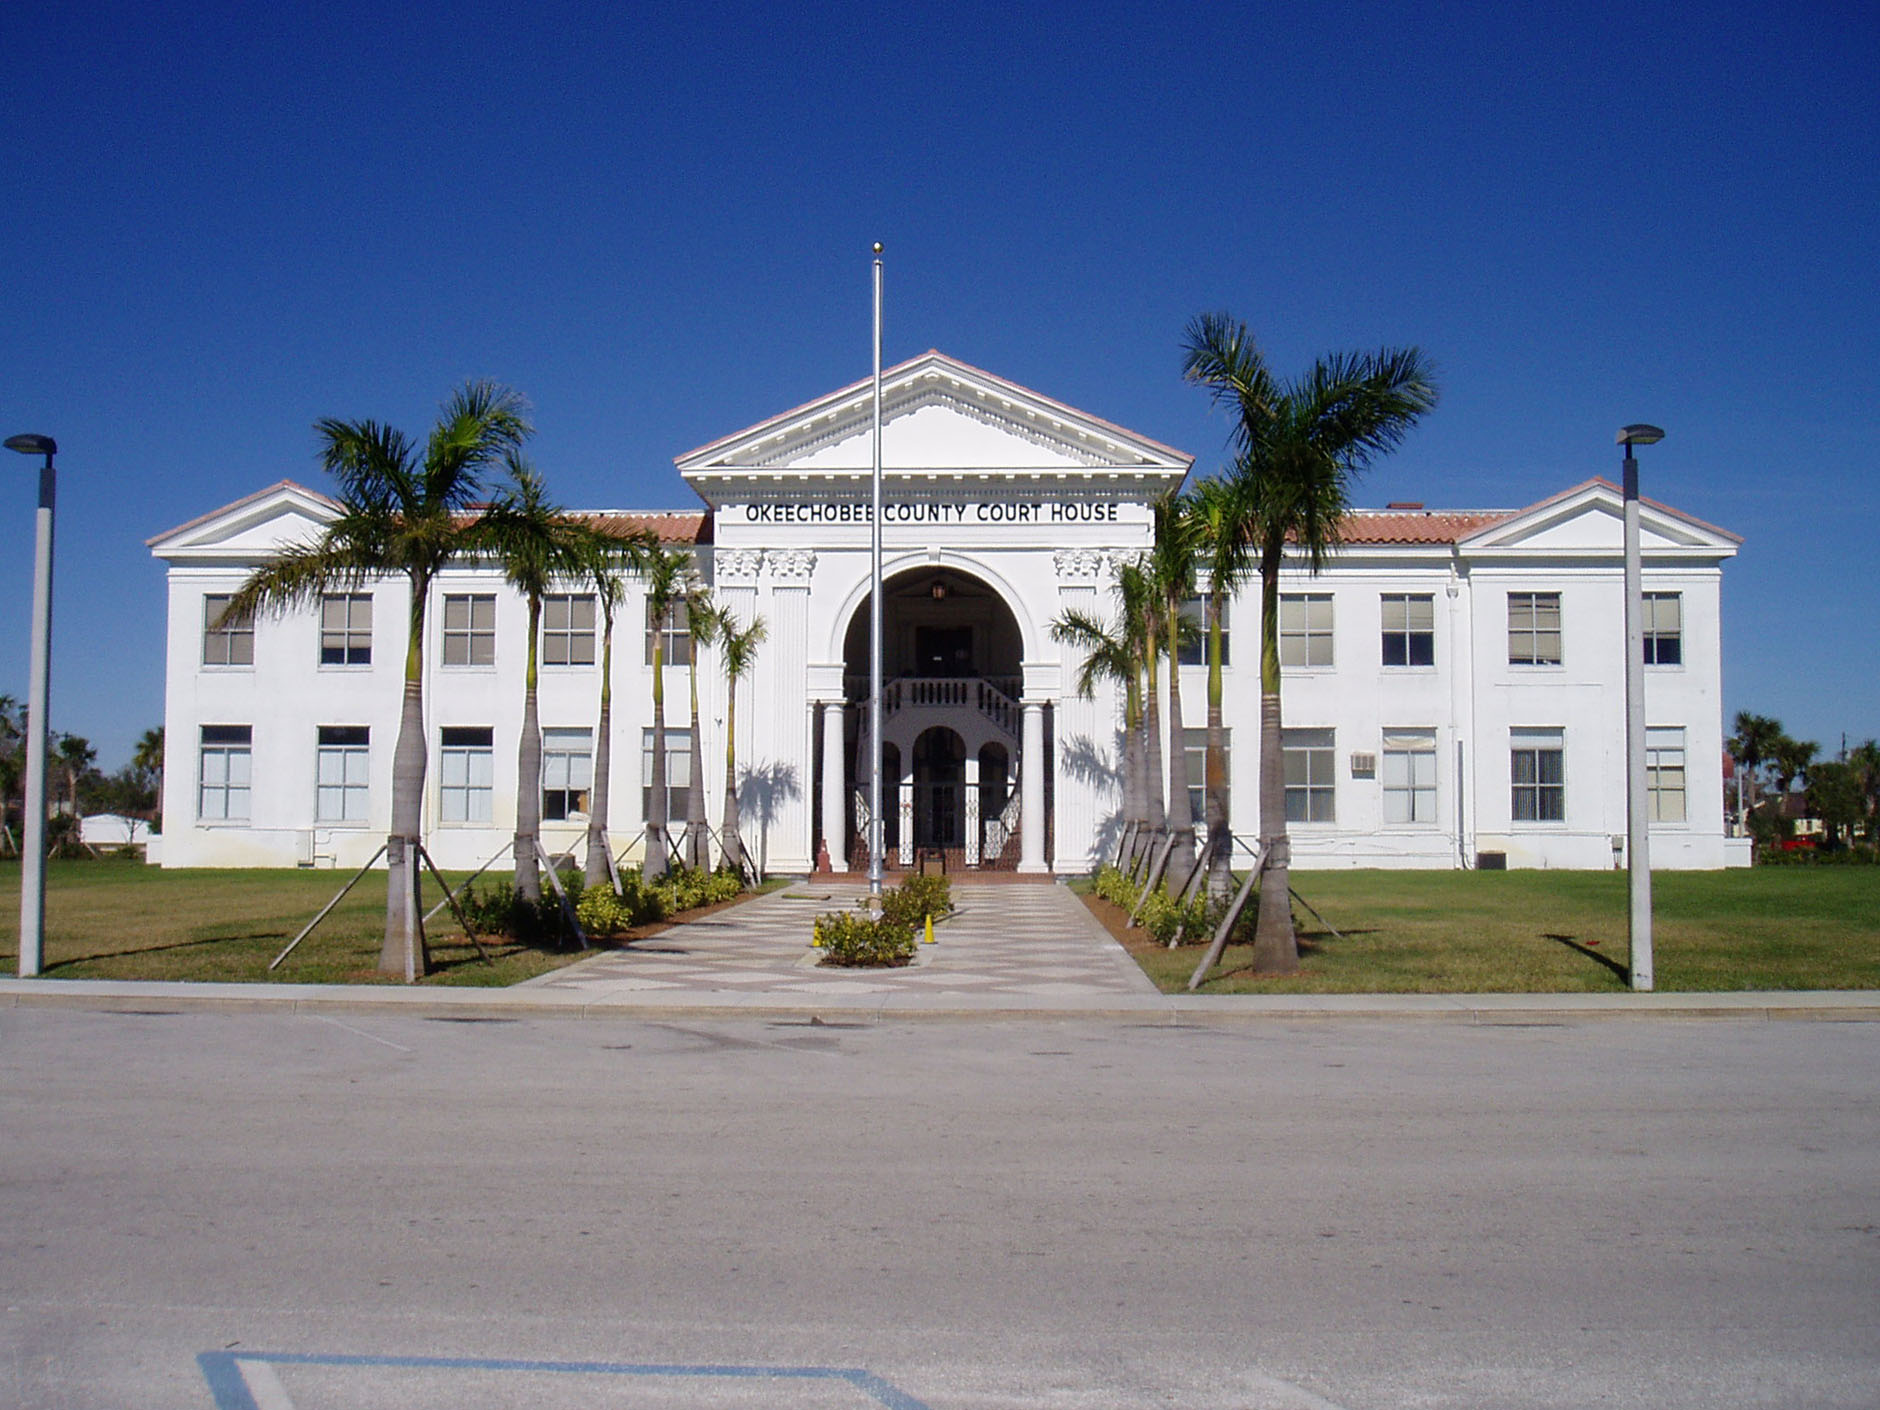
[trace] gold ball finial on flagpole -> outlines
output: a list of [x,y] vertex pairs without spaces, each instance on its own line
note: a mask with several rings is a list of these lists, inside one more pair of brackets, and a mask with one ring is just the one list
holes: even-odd
[[879,255],[883,253],[884,247],[882,243],[878,241],[873,244],[873,253]]

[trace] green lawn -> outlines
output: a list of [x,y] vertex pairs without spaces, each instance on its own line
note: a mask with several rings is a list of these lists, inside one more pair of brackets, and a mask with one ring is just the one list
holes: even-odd
[[[350,874],[323,870],[165,870],[133,861],[55,861],[48,866],[45,954],[41,971],[48,977],[252,982],[343,983],[398,982],[376,971],[385,904],[385,874],[370,873],[276,971],[269,973],[266,966],[348,880]],[[435,984],[498,986],[512,984],[571,962],[580,956],[485,940],[493,962],[483,964],[446,909],[430,925]],[[0,974],[17,975],[19,866],[0,862]],[[426,907],[442,897],[427,884]],[[464,878],[446,873],[454,886]]]
[[[1294,871],[1294,890],[1343,935],[1340,939],[1299,908],[1302,972],[1292,979],[1254,978],[1249,947],[1233,946],[1200,992],[1608,992],[1627,987],[1627,877],[1621,872]],[[1691,991],[1880,988],[1880,867],[1785,867],[1654,874],[1654,952],[1657,989]],[[1197,944],[1170,951],[1147,941],[1138,930],[1125,942],[1151,978],[1166,991],[1183,991],[1203,952]],[[1101,916],[1105,904],[1089,898]]]

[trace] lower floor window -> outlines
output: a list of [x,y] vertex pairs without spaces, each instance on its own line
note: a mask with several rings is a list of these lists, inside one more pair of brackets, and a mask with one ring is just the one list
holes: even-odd
[[546,821],[561,821],[588,814],[593,769],[591,731],[585,728],[551,728],[542,730],[542,787],[543,791],[542,818]]
[[1512,819],[1517,822],[1530,821],[1553,822],[1564,821],[1564,732],[1557,728],[1518,728],[1511,731]]
[[1386,731],[1383,740],[1383,786],[1384,820],[1387,824],[1433,823],[1437,820],[1436,763],[1436,736],[1433,730]]
[[316,819],[323,822],[362,823],[367,821],[369,797],[369,726],[319,726],[317,733],[316,787]]
[[1331,729],[1283,729],[1281,733],[1282,762],[1285,785],[1285,812],[1288,822],[1335,822],[1335,731]]
[[[682,820],[686,817],[686,797],[691,784],[690,729],[669,729],[665,731],[666,782],[666,817],[667,821]],[[650,819],[652,815],[653,743],[654,730],[647,728],[642,731],[642,816]]]
[[203,725],[200,729],[200,747],[198,818],[204,821],[248,821],[250,817],[252,727],[247,725]]
[[440,816],[443,823],[486,823],[492,820],[493,784],[493,730],[488,727],[460,727],[443,727],[440,737]]
[[1687,819],[1684,727],[1665,726],[1647,728],[1646,755],[1651,822],[1682,822]]
[[[1206,792],[1213,782],[1207,775],[1207,728],[1183,728],[1183,740],[1189,783],[1190,815],[1195,824],[1206,822]],[[1231,730],[1222,728],[1222,771],[1221,786],[1227,787],[1231,778]]]

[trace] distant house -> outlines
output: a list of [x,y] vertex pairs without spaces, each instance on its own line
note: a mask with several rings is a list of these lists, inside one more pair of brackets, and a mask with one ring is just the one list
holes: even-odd
[[114,847],[146,842],[151,835],[151,824],[145,819],[109,813],[84,815],[80,820],[80,837],[85,844],[96,847]]

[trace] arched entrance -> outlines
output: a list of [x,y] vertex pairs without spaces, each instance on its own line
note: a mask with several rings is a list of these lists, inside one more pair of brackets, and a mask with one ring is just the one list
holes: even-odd
[[[911,866],[922,849],[941,849],[949,868],[1016,868],[1020,859],[1018,766],[1023,746],[1023,634],[1011,608],[989,584],[952,564],[926,564],[888,577],[883,596],[882,795],[887,866]],[[844,636],[844,691],[854,723],[844,736],[843,780],[849,826],[844,840],[851,867],[865,868],[867,860],[866,822],[872,748],[868,716],[870,603],[864,597],[852,614]]]

